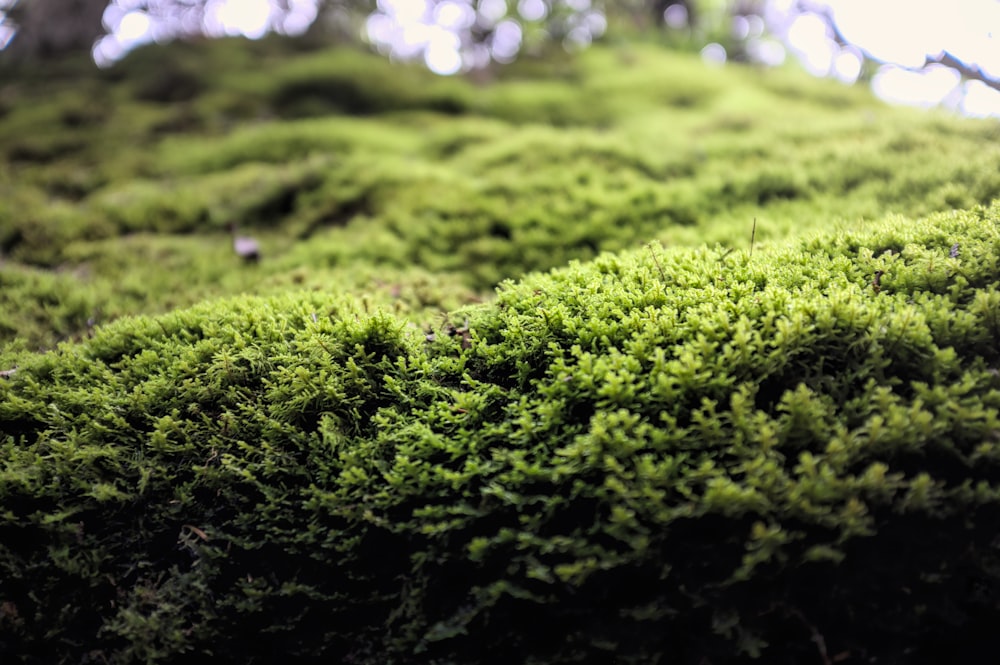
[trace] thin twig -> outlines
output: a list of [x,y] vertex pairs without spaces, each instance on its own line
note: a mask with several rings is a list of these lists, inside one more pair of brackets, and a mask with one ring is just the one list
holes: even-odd
[[753,258],[752,257],[754,246],[756,227],[756,218],[754,218],[753,221],[752,231],[751,235],[749,253],[749,258]]
[[652,243],[648,243],[647,246],[650,252],[652,258],[661,276],[662,281],[665,287],[666,286],[667,280],[665,273],[652,248]]
[[793,607],[788,607],[787,610],[791,615],[799,620],[811,633],[811,640],[816,646],[823,665],[832,665],[833,661],[830,659],[824,637],[819,631],[804,615],[801,611]]

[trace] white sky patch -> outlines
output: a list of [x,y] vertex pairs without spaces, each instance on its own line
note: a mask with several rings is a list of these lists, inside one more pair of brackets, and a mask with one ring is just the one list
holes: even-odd
[[433,26],[419,22],[403,23],[401,27],[400,38],[393,44],[391,53],[395,56],[402,59],[412,59],[420,57],[439,33]]
[[846,47],[840,49],[834,58],[832,65],[832,72],[835,78],[845,83],[852,84],[856,82],[861,73],[863,64],[863,56],[855,47]]
[[386,13],[393,16],[400,24],[404,25],[412,23],[422,22],[427,16],[429,7],[426,0],[378,0],[378,5],[381,10]]
[[148,14],[142,11],[131,11],[124,14],[119,21],[115,33],[118,42],[125,48],[130,48],[135,45],[149,41],[152,23]]
[[[946,50],[970,66],[980,67],[989,77],[1000,78],[1000,3],[996,0],[813,0],[805,6],[830,11],[843,35],[862,50],[883,61],[911,68],[922,68],[928,55],[933,57]],[[522,48],[523,30],[517,19],[536,22],[547,17],[548,5],[541,0],[378,0],[378,10],[366,22],[367,37],[381,53],[402,59],[422,59],[432,71],[448,75],[486,64],[487,55],[501,62],[511,62]],[[785,58],[785,47],[797,55],[811,74],[833,76],[845,82],[855,81],[860,73],[859,50],[836,45],[822,17],[799,10],[798,0],[768,0],[764,8],[766,20],[785,45],[761,35],[762,22],[754,16],[735,19],[733,33],[747,40],[747,47],[761,63],[780,64]],[[928,106],[942,101],[969,114],[1000,116],[1000,92],[973,80],[959,88],[953,71],[937,67],[922,73],[886,66],[880,70],[873,85],[876,93],[890,101]],[[290,34],[302,34],[317,16],[317,0],[286,0],[287,12],[279,10],[274,0],[210,0],[205,25],[182,25],[185,31],[260,37],[272,28]],[[94,58],[105,67],[139,44],[170,39],[178,27],[160,23],[142,10],[142,0],[113,0],[103,18],[110,34],[99,41],[94,50]],[[585,13],[590,36],[582,29],[572,32],[566,46],[583,46],[604,32],[607,22],[591,0],[561,0],[568,8]],[[460,34],[475,25],[496,31],[487,45],[464,44]],[[688,18],[682,4],[668,5],[663,18],[673,27],[686,27]],[[702,58],[715,63],[725,62],[725,50],[713,43],[702,50]],[[12,37],[9,29],[0,26],[0,47]]]
[[[977,64],[994,78],[1000,78],[1000,2],[984,2],[979,10],[970,12],[960,19],[960,23],[955,30],[955,43],[948,48],[955,56],[966,62]],[[968,0],[962,4],[968,4]]]
[[928,49],[943,36],[950,22],[944,14],[952,14],[951,10],[945,11],[940,2],[923,0],[832,0],[829,4],[839,29],[846,39],[871,53],[877,59],[910,67],[923,66]]
[[467,29],[474,25],[476,18],[476,12],[468,3],[451,0],[447,0],[435,6],[434,15],[434,20],[437,25],[450,30],[458,31]]
[[[964,62],[982,68],[989,76],[1000,77],[1000,3],[995,0],[818,0],[813,7],[830,10],[842,35],[859,49],[884,62],[901,66],[881,68],[873,81],[874,92],[887,101],[927,107],[941,103],[954,107],[976,109],[975,114],[1000,116],[1000,94],[981,83],[956,90],[958,74],[946,68],[930,67],[925,71],[909,71],[923,68],[927,60],[947,51]],[[789,46],[810,73],[817,75],[829,74],[845,82],[851,82],[855,66],[851,57],[827,33],[822,17],[797,12],[792,0],[771,0],[766,11]],[[963,93],[974,98],[963,101]]]
[[433,36],[424,51],[424,60],[427,67],[433,72],[440,75],[453,75],[462,70],[463,61],[460,51],[460,39],[453,33],[440,29],[443,34]]
[[232,36],[241,35],[253,39],[259,39],[266,34],[271,25],[271,16],[272,6],[270,0],[224,0],[220,2],[212,3],[208,10],[213,19],[217,20],[226,34]]
[[945,101],[956,89],[960,82],[960,75],[952,69],[942,66],[931,66],[922,71],[914,71],[893,65],[883,65],[873,78],[872,86],[877,95],[890,102],[926,107],[932,107]]
[[844,37],[872,54],[877,59],[913,68],[922,66],[927,55],[934,55],[945,49],[963,60],[1000,68],[1000,4],[994,0],[828,0],[828,4]]
[[476,19],[475,12],[468,3],[455,0],[447,0],[432,7],[425,2],[404,2],[400,0],[379,0],[380,11],[369,15],[365,27],[367,38],[380,52],[398,60],[411,60],[422,59],[425,65],[433,72],[440,75],[454,75],[469,66],[463,55],[463,46],[460,33],[472,26]]
[[978,117],[995,116],[1000,115],[1000,92],[979,81],[968,81],[963,88],[965,93],[962,103],[962,110],[965,114]]
[[794,19],[788,29],[786,38],[791,48],[799,57],[808,71],[816,76],[826,76],[831,70],[834,57],[834,42],[829,38],[826,21],[818,15],[813,13],[803,13]]

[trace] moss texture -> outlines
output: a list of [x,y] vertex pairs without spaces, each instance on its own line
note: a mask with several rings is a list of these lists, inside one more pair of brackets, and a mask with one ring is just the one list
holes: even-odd
[[[19,662],[171,663],[209,656],[220,662],[469,663],[933,663],[990,652],[1000,611],[1000,226],[998,125],[881,107],[859,90],[808,80],[788,71],[719,70],[648,48],[593,49],[575,60],[506,71],[490,86],[436,79],[353,52],[293,51],[292,44],[264,41],[244,50],[228,42],[148,50],[84,85],[31,79],[4,88],[6,115],[0,123],[2,244],[0,437],[0,656]],[[233,221],[262,239],[264,257],[251,266],[232,254],[226,227]],[[116,101],[110,116],[87,114],[81,91]],[[21,105],[60,85],[59,103],[33,114]],[[162,64],[162,81],[143,75],[145,58]]]
[[[309,50],[293,41],[191,43],[144,49],[109,71],[86,75],[76,66],[10,76],[0,96],[0,257],[17,286],[0,292],[0,305],[7,314],[0,340],[39,350],[89,334],[88,321],[100,325],[124,314],[161,313],[211,297],[279,291],[295,282],[359,294],[373,291],[372,265],[388,284],[403,284],[412,273],[439,284],[430,301],[403,303],[417,317],[471,298],[487,297],[502,280],[658,240],[672,246],[745,248],[754,216],[760,244],[842,221],[854,224],[898,213],[913,217],[989,203],[1000,194],[1000,132],[995,121],[970,121],[885,107],[861,91],[782,70],[710,69],[690,57],[645,46],[591,49],[575,59],[514,65],[490,85],[436,78],[422,70],[394,66],[377,56],[343,50]],[[85,314],[40,305],[29,293],[39,271],[57,275],[68,301],[88,302]],[[228,226],[233,223],[260,239],[266,261],[248,268],[229,252]]]

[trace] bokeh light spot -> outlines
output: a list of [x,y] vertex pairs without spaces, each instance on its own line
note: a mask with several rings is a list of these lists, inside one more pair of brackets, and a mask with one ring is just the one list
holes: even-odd
[[476,18],[475,10],[468,4],[463,2],[457,2],[453,0],[446,0],[436,6],[434,12],[434,19],[435,23],[447,29],[458,31],[465,30],[474,25]]
[[861,74],[863,62],[863,56],[855,47],[846,47],[841,49],[833,60],[832,70],[835,77],[841,81],[850,84],[855,82]]
[[726,63],[727,59],[727,54],[726,50],[721,44],[715,43],[710,43],[702,49],[700,53],[703,60],[708,63],[714,65],[722,65]]
[[511,19],[506,19],[497,24],[493,37],[491,48],[492,57],[499,62],[510,62],[515,58],[520,49],[523,36],[523,32],[519,23]]
[[424,53],[424,60],[427,67],[437,75],[452,75],[458,73],[462,68],[463,63],[461,55],[455,45],[442,40],[432,40]]
[[1000,91],[990,87],[980,81],[969,81],[965,83],[962,104],[962,111],[967,115],[979,117],[995,116],[1000,115]]
[[548,8],[543,0],[519,0],[517,8],[520,16],[527,21],[539,21],[545,18],[548,12]]
[[668,27],[675,29],[679,29],[687,27],[688,23],[688,10],[684,5],[678,4],[672,4],[665,9],[663,14],[665,23]]
[[739,41],[746,40],[750,35],[750,23],[746,16],[737,15],[733,17],[732,22],[731,31],[732,37]]
[[216,11],[216,15],[228,35],[242,35],[252,39],[259,39],[265,35],[270,25],[271,7],[269,0],[242,0],[238,2],[229,0],[222,3]]
[[485,26],[493,26],[505,17],[508,11],[506,0],[480,0],[478,8],[478,15],[480,19]]
[[141,11],[131,11],[123,15],[118,22],[116,33],[117,40],[124,47],[148,41],[151,30],[151,23],[148,13]]

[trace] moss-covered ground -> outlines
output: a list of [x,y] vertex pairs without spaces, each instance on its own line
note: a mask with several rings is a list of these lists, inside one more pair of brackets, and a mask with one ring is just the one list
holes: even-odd
[[[267,40],[187,43],[145,49],[103,73],[72,62],[4,77],[0,95],[0,661],[169,663],[210,656],[219,662],[470,663],[934,663],[986,653],[1000,615],[1000,123],[887,107],[865,92],[784,69],[712,68],[689,56],[642,45],[618,45],[498,70],[490,82],[443,79],[355,51]],[[245,262],[232,250],[231,224],[260,241],[260,261]]]

